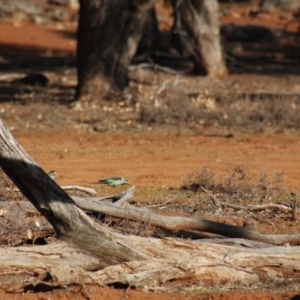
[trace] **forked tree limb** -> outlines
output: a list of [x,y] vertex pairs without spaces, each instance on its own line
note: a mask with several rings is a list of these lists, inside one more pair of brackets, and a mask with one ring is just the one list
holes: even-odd
[[282,245],[286,243],[297,245],[300,245],[300,234],[266,235],[253,231],[241,226],[231,225],[204,219],[188,217],[172,216],[168,216],[156,214],[149,210],[144,208],[140,208],[130,205],[124,208],[108,203],[102,202],[98,203],[97,198],[82,198],[73,196],[72,198],[79,207],[85,210],[97,213],[106,214],[113,217],[117,217],[123,219],[128,219],[138,221],[143,221],[171,232],[177,232],[180,230],[193,230],[221,235],[233,238],[240,238],[267,243],[277,245]]
[[[152,226],[160,228],[169,232],[176,233],[182,230],[191,230],[216,234],[226,236],[224,237],[239,238],[271,244],[278,245],[282,245],[288,243],[292,245],[300,245],[300,235],[298,234],[269,235],[261,234],[256,231],[250,230],[246,227],[226,224],[218,222],[198,218],[174,216],[166,216],[157,214],[145,208],[140,208],[130,205],[123,207],[117,204],[119,203],[123,203],[132,197],[136,187],[132,186],[126,191],[120,194],[101,198],[94,198],[88,197],[84,198],[73,196],[72,197],[78,207],[86,211],[99,214],[103,214],[122,219],[127,219],[135,221],[142,221],[147,223]],[[49,227],[41,224],[39,228],[32,228],[32,230],[41,228],[39,231],[45,229],[49,230]]]

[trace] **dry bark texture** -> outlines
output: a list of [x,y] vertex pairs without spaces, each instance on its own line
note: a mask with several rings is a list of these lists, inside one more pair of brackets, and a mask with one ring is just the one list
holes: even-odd
[[196,282],[200,281],[205,285],[217,285],[224,284],[228,286],[236,284],[246,286],[260,282],[286,279],[291,283],[299,278],[300,266],[298,262],[300,258],[300,251],[295,247],[273,247],[260,249],[244,248],[237,246],[219,245],[207,243],[199,243],[169,239],[148,239],[132,236],[125,237],[132,247],[145,248],[152,251],[152,258],[139,261],[132,261],[106,267],[102,269],[97,269],[98,260],[92,256],[84,254],[76,248],[71,247],[67,244],[62,242],[44,246],[11,248],[0,250],[0,280],[3,288],[9,291],[24,291],[44,286],[55,287],[64,287],[71,284],[86,284],[90,283],[107,284],[121,284],[143,288],[154,288],[171,280],[186,279]]
[[176,29],[180,36],[180,26],[186,32],[187,36],[186,38],[183,33],[181,34],[185,44],[187,44],[198,65],[198,69],[203,69],[209,76],[223,76],[227,74],[227,69],[224,62],[220,40],[220,30],[218,8],[218,4],[217,0],[172,0],[173,5],[176,12],[176,24],[179,28]]

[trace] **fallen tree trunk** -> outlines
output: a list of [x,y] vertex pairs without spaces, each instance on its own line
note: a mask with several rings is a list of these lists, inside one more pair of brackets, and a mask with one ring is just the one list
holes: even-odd
[[154,239],[131,236],[126,236],[126,240],[139,249],[152,248],[152,258],[146,260],[125,262],[117,265],[109,266],[101,270],[97,269],[98,259],[89,255],[85,255],[67,243],[61,242],[45,246],[9,248],[0,249],[0,277],[1,287],[7,291],[14,292],[21,292],[53,287],[65,287],[72,284],[119,284],[146,289],[153,289],[169,281],[173,281],[177,279],[187,279],[191,282],[200,283],[204,286],[217,286],[225,284],[229,287],[234,285],[247,286],[264,282],[276,282],[286,280],[290,285],[295,280],[299,280],[300,264],[300,252],[298,247],[275,247],[259,249],[251,249],[238,246],[219,245],[171,239]]
[[[239,246],[218,245],[166,238],[160,239],[121,234],[103,225],[98,224],[88,217],[62,189],[46,174],[14,139],[0,119],[0,165],[6,174],[10,177],[20,190],[54,228],[58,237],[58,242],[44,246],[9,248],[0,249],[0,277],[1,287],[11,291],[17,287],[17,291],[24,291],[46,287],[63,287],[70,284],[80,284],[91,283],[106,284],[121,283],[128,286],[145,287],[154,287],[169,281],[179,279],[185,279],[209,285],[224,283],[231,285],[236,283],[248,285],[259,281],[286,280],[289,284],[295,279],[299,279],[300,267],[300,249],[296,247],[278,247],[255,249],[243,248]],[[116,209],[122,209],[122,206],[112,205]],[[190,226],[196,226],[192,221]]]

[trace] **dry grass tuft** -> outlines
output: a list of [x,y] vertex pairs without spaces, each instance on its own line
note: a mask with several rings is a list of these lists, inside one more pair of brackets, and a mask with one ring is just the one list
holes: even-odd
[[173,91],[166,91],[152,99],[146,99],[141,103],[140,114],[137,122],[153,127],[166,126],[171,126],[178,131],[188,130],[196,134],[207,135],[224,135],[231,131],[238,131],[255,133],[266,132],[282,132],[285,130],[300,130],[299,116],[300,110],[300,100],[299,96],[291,95],[262,94],[238,93],[240,94],[229,93],[225,94],[219,93],[208,95],[199,92],[195,94],[178,90],[177,94]]
[[[17,202],[25,199],[21,193],[14,191],[15,186],[5,174],[1,169],[0,174],[0,237],[0,246],[15,246],[24,243],[24,238],[27,234],[28,223],[26,217],[25,212],[21,213]],[[15,204],[7,206],[6,203],[9,202],[15,202]]]
[[283,186],[283,173],[279,173],[270,178],[266,172],[260,172],[257,174],[251,174],[249,169],[243,166],[236,165],[230,168],[224,177],[217,177],[213,171],[205,165],[200,171],[196,170],[187,175],[179,189],[186,191],[191,191],[196,193],[203,192],[203,188],[217,194],[221,194],[223,199],[230,200],[238,199],[241,200],[261,200],[266,198],[271,199],[278,199],[283,197],[281,196],[285,193]]

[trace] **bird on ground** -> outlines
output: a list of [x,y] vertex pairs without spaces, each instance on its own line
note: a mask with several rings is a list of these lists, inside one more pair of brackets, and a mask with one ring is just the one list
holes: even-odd
[[48,175],[52,180],[55,180],[56,172],[57,171],[53,171],[53,170],[49,172]]
[[123,177],[111,177],[109,178],[100,180],[96,182],[93,183],[96,184],[106,184],[110,186],[116,186],[121,185],[128,184],[127,179]]

